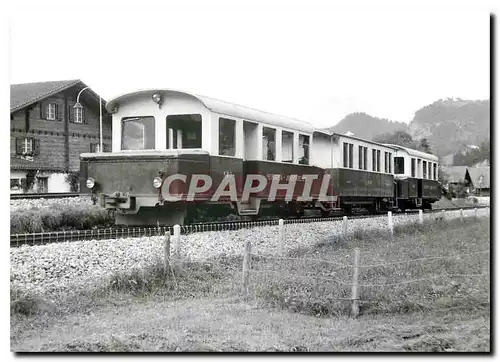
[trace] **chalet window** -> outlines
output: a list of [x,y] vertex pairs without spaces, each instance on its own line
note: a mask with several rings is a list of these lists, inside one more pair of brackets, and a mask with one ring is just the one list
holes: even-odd
[[264,127],[263,128],[263,158],[264,160],[275,161],[276,157],[276,130],[272,128]]
[[394,157],[394,173],[397,174],[403,174],[405,173],[404,166],[404,157]]
[[411,158],[411,177],[416,177],[416,160],[415,158]]
[[58,115],[57,114],[57,108],[58,108],[56,103],[51,103],[47,105],[46,118],[48,120],[56,120]]
[[196,149],[202,147],[202,116],[199,114],[185,114],[183,115],[170,115],[166,117],[167,129],[167,149]]
[[293,132],[283,131],[282,132],[282,162],[291,163],[293,163],[294,154],[293,150],[293,146],[294,136]]
[[82,108],[74,108],[74,122],[77,123],[83,123],[84,111],[84,109]]
[[122,119],[122,135],[121,150],[136,150],[155,149],[155,118],[151,116],[146,117],[127,117]]
[[236,145],[236,121],[231,119],[219,118],[219,155],[230,156],[235,156],[236,152],[235,143]]
[[40,140],[39,140],[32,138],[16,138],[16,154],[19,155],[24,155],[28,154],[37,155],[39,154],[39,150]]
[[309,158],[310,136],[306,135],[299,134],[299,152],[300,150],[299,157],[299,164],[308,165],[309,165]]

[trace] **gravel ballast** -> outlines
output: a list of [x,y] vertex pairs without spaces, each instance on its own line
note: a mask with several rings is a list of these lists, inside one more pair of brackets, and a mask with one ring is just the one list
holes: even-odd
[[[110,240],[66,242],[35,246],[23,246],[10,249],[11,269],[11,288],[41,294],[58,294],[107,284],[114,273],[128,273],[135,269],[143,269],[154,264],[163,257],[164,249],[164,237],[152,237],[130,238]],[[246,241],[252,241],[252,252],[262,254],[275,254],[279,251],[278,238],[278,226],[264,226],[248,229],[194,233],[181,236],[180,251],[182,259],[200,261],[219,256],[232,256],[241,255]],[[284,251],[313,246],[317,243],[339,235],[342,231],[342,220],[322,222],[289,224],[284,225]],[[348,220],[348,234],[360,229],[369,230],[387,230],[387,216]],[[393,215],[394,226],[416,223],[419,214]],[[460,211],[446,211],[445,219],[460,218]],[[489,209],[477,209],[478,217],[489,216]],[[464,210],[464,217],[474,216],[474,210]],[[437,214],[424,214],[424,219],[435,219]]]

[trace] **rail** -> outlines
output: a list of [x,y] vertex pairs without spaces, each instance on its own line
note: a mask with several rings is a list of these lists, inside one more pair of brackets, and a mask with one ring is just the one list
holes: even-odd
[[[118,227],[106,228],[100,228],[85,230],[74,230],[32,233],[10,234],[10,243],[11,247],[18,247],[24,245],[41,245],[50,243],[113,239],[125,238],[146,237],[163,235],[167,232],[172,233],[174,226],[160,226],[156,227],[136,227],[122,228]],[[180,226],[180,234],[184,235],[199,232],[210,232],[238,230],[242,229],[269,226],[276,226],[280,223],[278,218],[255,221],[238,221],[216,222],[193,224]],[[344,220],[342,216],[334,216],[332,217],[310,217],[284,220],[284,224],[312,223],[319,222],[340,221]],[[385,216],[383,214],[375,215],[358,215],[350,216],[348,220],[361,219],[366,219]],[[412,211],[408,211],[404,214],[394,214],[395,218],[415,213]],[[447,211],[475,209],[474,207],[466,208],[446,209]],[[429,210],[428,213],[439,214],[445,210]],[[477,206],[476,209],[486,208],[489,206]]]
[[86,194],[82,194],[75,192],[66,192],[64,193],[40,193],[18,194],[10,194],[10,199],[12,200],[27,199],[46,199],[65,198],[69,198],[83,196],[90,196]]

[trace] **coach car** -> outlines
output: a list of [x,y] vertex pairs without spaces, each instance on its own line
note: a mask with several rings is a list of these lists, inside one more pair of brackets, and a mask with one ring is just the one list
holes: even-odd
[[[439,188],[436,177],[437,157],[393,145],[386,145],[317,129],[309,123],[189,93],[166,89],[151,89],[124,94],[109,101],[105,107],[112,115],[112,153],[86,153],[81,155],[81,191],[90,193],[107,209],[114,212],[117,224],[136,225],[181,224],[205,207],[212,213],[223,207],[241,216],[256,216],[268,212],[299,216],[308,208],[319,209],[325,216],[336,209],[350,213],[355,206],[365,207],[374,212],[399,208],[424,207],[438,199],[435,189]],[[256,175],[268,181],[259,187],[254,185]],[[415,160],[415,174],[411,173],[412,160]],[[313,181],[307,186],[308,176]]]

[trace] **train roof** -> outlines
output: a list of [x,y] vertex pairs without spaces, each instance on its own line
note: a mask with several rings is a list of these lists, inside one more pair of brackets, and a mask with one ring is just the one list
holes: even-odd
[[180,94],[194,98],[198,100],[207,108],[213,112],[236,117],[251,121],[254,121],[291,129],[308,133],[320,132],[321,133],[328,134],[318,129],[311,124],[307,122],[284,116],[278,115],[231,103],[208,97],[182,91],[170,89],[146,89],[124,94],[111,99],[106,106],[107,110],[112,113],[113,109],[121,103],[141,95],[150,93],[151,95],[156,92],[176,94]]
[[402,146],[390,144],[387,144],[387,145],[407,152],[410,156],[414,156],[419,158],[426,159],[437,162],[439,161],[438,157],[434,155],[420,151],[412,149]]

